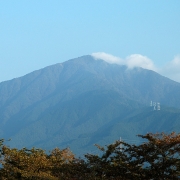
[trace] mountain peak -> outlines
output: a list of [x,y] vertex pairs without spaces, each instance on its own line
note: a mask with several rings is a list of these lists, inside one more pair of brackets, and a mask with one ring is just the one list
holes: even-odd
[[[37,147],[67,146],[70,144],[74,149],[78,149],[77,145],[83,146],[82,140],[86,145],[91,142],[98,143],[97,137],[106,137],[108,132],[111,134],[110,129],[118,127],[119,129],[113,132],[117,133],[122,132],[125,134],[132,133],[131,129],[125,130],[134,126],[125,125],[127,118],[135,117],[131,119],[132,124],[136,122],[137,117],[143,121],[142,116],[151,115],[151,112],[137,114],[136,110],[145,106],[148,106],[151,100],[159,102],[163,105],[180,108],[180,102],[176,100],[180,98],[180,84],[170,80],[152,71],[141,68],[127,69],[127,66],[114,63],[109,63],[103,60],[97,60],[93,55],[86,55],[58,64],[53,65],[33,72],[20,78],[17,78],[8,82],[0,83],[0,136],[6,138],[12,138],[12,142],[19,146],[33,146]],[[157,122],[161,114],[156,117]],[[155,115],[160,112],[153,112]]]

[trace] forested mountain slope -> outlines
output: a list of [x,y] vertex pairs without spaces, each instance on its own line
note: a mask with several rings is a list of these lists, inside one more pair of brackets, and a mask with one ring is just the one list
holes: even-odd
[[[91,56],[83,56],[63,63],[53,65],[40,70],[35,71],[22,77],[0,83],[0,135],[4,138],[12,138],[11,145],[20,147],[27,146],[33,146],[47,148],[52,148],[56,146],[63,147],[69,146],[77,151],[85,149],[95,143],[102,142],[109,143],[120,136],[131,138],[138,134],[144,133],[147,131],[170,131],[174,130],[178,131],[180,115],[178,108],[180,108],[180,84],[162,76],[152,71],[140,68],[128,69],[126,67],[115,64],[110,64],[102,60],[96,60]],[[153,111],[152,107],[148,108],[151,100],[161,103],[165,108],[160,111]],[[166,107],[173,107],[174,111]]]

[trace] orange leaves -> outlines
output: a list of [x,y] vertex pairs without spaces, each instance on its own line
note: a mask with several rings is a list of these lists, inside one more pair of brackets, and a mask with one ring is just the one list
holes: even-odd
[[57,148],[53,150],[52,150],[50,155],[48,155],[42,150],[33,148],[29,150],[25,148],[21,149],[22,150],[15,149],[11,149],[5,146],[2,147],[2,152],[3,156],[1,159],[1,163],[3,167],[1,170],[1,174],[3,174],[3,177],[9,179],[13,178],[16,179],[42,179],[55,180],[58,178],[53,175],[52,171],[55,165],[56,166],[60,166],[65,163],[68,163],[73,160],[74,156],[70,150],[68,149],[61,150]]
[[5,176],[10,176],[20,178],[25,178],[40,177],[38,176],[53,178],[50,173],[49,168],[51,165],[51,163],[47,157],[47,156],[43,150],[36,149],[34,148],[30,150],[24,149],[19,150],[17,149],[11,149],[5,146],[3,148],[3,153],[4,155],[2,165],[3,165],[3,169]]
[[154,134],[150,133],[143,135],[138,136],[147,140],[145,143],[138,145],[133,145],[120,141],[116,141],[115,143],[102,147],[98,145],[94,145],[101,151],[101,156],[89,154],[85,155],[86,160],[79,159],[75,158],[74,154],[68,148],[61,150],[57,148],[54,149],[47,154],[43,150],[34,148],[30,149],[22,148],[24,149],[11,149],[3,145],[3,139],[0,143],[0,162],[3,166],[0,170],[0,177],[4,180],[32,180],[47,180],[70,179],[102,179],[106,180],[115,179],[136,179],[140,180],[149,179],[179,179],[180,175],[180,135],[173,132],[169,134],[161,133]]
[[61,150],[58,148],[56,148],[50,152],[50,156],[53,161],[58,162],[64,164],[62,163],[67,163],[71,162],[75,158],[73,153],[71,152],[69,148],[68,148]]

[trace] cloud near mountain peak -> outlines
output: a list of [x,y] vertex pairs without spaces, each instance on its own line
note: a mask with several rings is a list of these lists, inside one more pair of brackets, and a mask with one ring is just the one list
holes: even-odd
[[180,55],[175,56],[174,59],[165,64],[163,67],[159,68],[157,68],[154,64],[152,60],[147,57],[140,54],[133,54],[128,56],[124,59],[102,52],[96,52],[98,53],[94,53],[90,54],[97,60],[100,59],[112,64],[126,65],[128,69],[132,69],[136,67],[140,67],[158,72],[160,74],[178,82],[180,82]]
[[178,56],[175,56],[173,60],[164,65],[159,71],[159,73],[165,76],[170,78],[171,79],[176,80],[174,81],[180,82],[180,55],[176,55]]
[[133,69],[135,67],[141,67],[147,69],[156,71],[156,69],[153,63],[150,59],[145,56],[138,54],[133,54],[129,56],[128,56],[124,59],[114,56],[113,55],[102,52],[97,52],[99,53],[93,53],[91,54],[94,58],[98,60],[99,59],[100,59],[112,64],[126,65],[128,69]]
[[124,65],[124,63],[122,59],[118,57],[114,56],[113,55],[102,52],[96,52],[98,53],[93,53],[91,54],[94,58],[98,60],[99,59],[100,59],[112,64],[117,64]]

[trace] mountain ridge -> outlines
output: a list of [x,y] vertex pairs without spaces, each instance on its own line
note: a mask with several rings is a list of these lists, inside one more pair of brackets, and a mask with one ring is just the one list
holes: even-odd
[[[73,59],[38,70],[19,78],[0,83],[0,135],[5,138],[12,138],[11,145],[21,147],[41,146],[47,149],[57,146],[69,146],[77,152],[81,152],[85,149],[90,149],[90,144],[100,142],[105,138],[109,141],[119,137],[118,134],[129,134],[128,136],[132,138],[137,133],[144,133],[141,127],[144,117],[144,128],[152,130],[149,124],[148,118],[155,123],[155,119],[161,118],[166,120],[167,127],[163,126],[162,131],[178,130],[178,123],[180,103],[177,99],[180,99],[180,83],[175,82],[152,71],[141,68],[136,68],[129,70],[126,66],[122,66],[115,64],[110,64],[102,60],[95,60],[92,56],[88,55]],[[146,114],[144,108],[149,106],[151,100],[159,102],[168,108],[159,112],[160,116],[152,115],[150,108]],[[170,126],[168,122],[168,113],[170,118],[176,119]],[[123,133],[118,132],[118,127],[121,132]],[[172,112],[169,111],[171,106]],[[109,135],[108,134],[106,129],[108,129]]]

